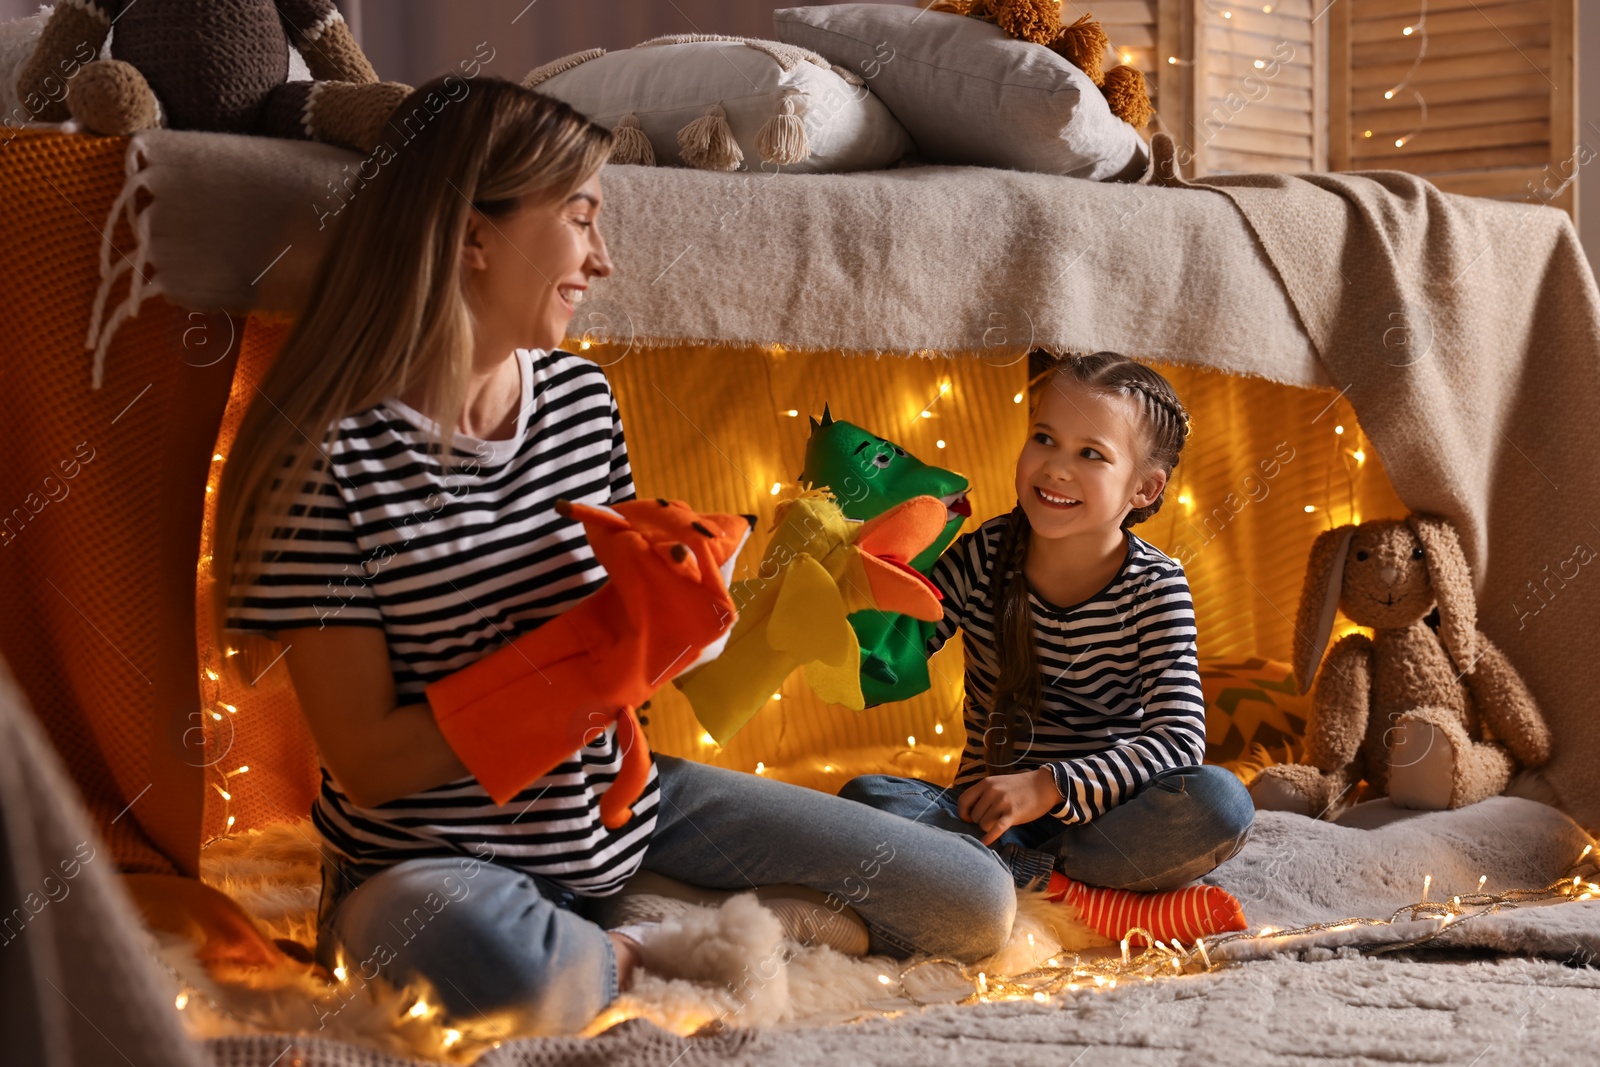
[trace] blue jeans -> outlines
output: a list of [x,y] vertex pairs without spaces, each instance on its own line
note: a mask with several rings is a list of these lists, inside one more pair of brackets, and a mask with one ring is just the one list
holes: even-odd
[[[1087,823],[1065,824],[1051,815],[1008,829],[993,845],[1006,860],[1018,886],[1026,887],[1055,870],[1074,880],[1096,886],[1150,891],[1181,887],[1206,874],[1240,851],[1254,822],[1254,806],[1248,792],[1234,774],[1218,766],[1206,765],[1162,772],[1119,805]],[[982,839],[983,829],[958,817],[958,801],[969,786],[942,788],[920,780],[871,774],[848,781],[839,796],[973,839]]]
[[[831,895],[830,904],[852,907],[869,929],[871,951],[900,958],[921,952],[972,961],[999,951],[1008,937],[1016,906],[1013,880],[1001,857],[969,837],[958,837],[820,792],[658,754],[661,797],[658,821],[643,859],[642,868],[709,889],[738,890],[773,884],[798,884]],[[339,955],[352,985],[381,976],[398,984],[418,976],[433,984],[439,1003],[455,1018],[512,1011],[520,1033],[559,1034],[578,1031],[618,995],[617,966],[611,939],[585,916],[586,899],[544,878],[467,856],[410,860],[393,865],[361,865],[325,856],[317,959],[330,968]]]

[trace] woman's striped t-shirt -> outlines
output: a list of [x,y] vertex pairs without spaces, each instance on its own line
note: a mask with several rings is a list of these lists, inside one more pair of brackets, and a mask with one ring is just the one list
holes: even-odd
[[[535,628],[599,588],[605,578],[579,524],[555,514],[557,499],[602,504],[626,501],[635,494],[617,406],[601,369],[585,359],[560,351],[518,350],[523,393],[513,438],[489,441],[457,436],[453,446],[460,465],[446,477],[430,448],[433,421],[396,399],[339,420],[335,439],[269,543],[265,571],[230,599],[228,629],[269,633],[300,627],[367,626],[384,630],[400,705],[424,701],[424,687]],[[467,777],[368,809],[353,804],[324,766],[312,820],[332,848],[355,861],[381,863],[465,853],[538,874],[587,896],[613,893],[638,866],[656,823],[659,794],[655,768],[629,822],[613,832],[601,824],[598,803],[622,764],[613,727],[503,806],[494,804],[477,780]]]
[[[1182,565],[1127,530],[1128,551],[1122,567],[1101,592],[1069,608],[1051,605],[1029,590],[1037,657],[1042,674],[1042,706],[1036,724],[1014,739],[1016,770],[1049,768],[1065,801],[1052,814],[1066,823],[1088,822],[1125,800],[1160,771],[1199,765],[1204,758],[1205,724],[1192,601]],[[945,613],[929,643],[930,655],[961,628],[965,655],[965,746],[955,785],[980,781],[987,774],[984,739],[999,670],[994,628],[998,598],[1013,572],[995,573],[1008,516],[1002,514],[957,540],[936,563],[930,578],[943,594]]]

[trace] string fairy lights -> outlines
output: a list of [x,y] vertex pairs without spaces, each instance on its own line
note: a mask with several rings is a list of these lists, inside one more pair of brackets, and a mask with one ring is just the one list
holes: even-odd
[[[1483,892],[1487,876],[1480,876],[1476,891],[1452,895],[1448,901],[1429,901],[1432,875],[1425,875],[1421,900],[1397,909],[1387,918],[1354,917],[1287,928],[1271,927],[1205,936],[1186,947],[1176,939],[1167,945],[1143,928],[1130,928],[1119,944],[1120,954],[1085,959],[1075,954],[1070,965],[1055,957],[1017,975],[1001,976],[972,968],[949,957],[936,957],[915,962],[901,972],[899,986],[905,998],[920,1005],[926,1003],[905,990],[904,978],[925,967],[948,967],[972,984],[973,991],[958,1002],[964,1004],[1033,999],[1042,1002],[1056,995],[1090,989],[1113,990],[1119,981],[1143,981],[1214,972],[1232,961],[1214,961],[1210,954],[1219,946],[1239,941],[1280,943],[1322,932],[1337,932],[1360,927],[1390,927],[1399,923],[1435,919],[1439,924],[1430,932],[1372,944],[1352,946],[1359,952],[1372,956],[1420,947],[1487,915],[1529,904],[1556,905],[1586,901],[1600,896],[1600,863],[1589,859],[1594,846],[1588,844],[1560,878],[1541,888]],[[1147,946],[1135,956],[1130,950],[1130,940],[1139,934]]]

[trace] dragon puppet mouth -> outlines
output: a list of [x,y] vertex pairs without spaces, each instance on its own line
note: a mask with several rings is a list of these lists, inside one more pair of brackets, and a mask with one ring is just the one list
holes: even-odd
[[966,490],[940,497],[941,502],[945,505],[949,517],[946,521],[954,521],[957,517],[966,518],[971,516],[972,509]]

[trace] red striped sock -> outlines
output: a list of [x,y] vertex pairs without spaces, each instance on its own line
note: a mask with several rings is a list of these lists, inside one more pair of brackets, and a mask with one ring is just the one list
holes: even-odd
[[1079,919],[1102,936],[1117,940],[1127,937],[1131,947],[1145,947],[1144,936],[1128,932],[1136,927],[1149,930],[1157,940],[1169,941],[1176,936],[1187,945],[1204,935],[1245,929],[1246,923],[1240,903],[1222,888],[1211,886],[1195,886],[1159,892],[1142,892],[1089,886],[1072,880],[1057,872],[1051,875],[1046,894],[1049,899],[1064,901],[1077,911]]

